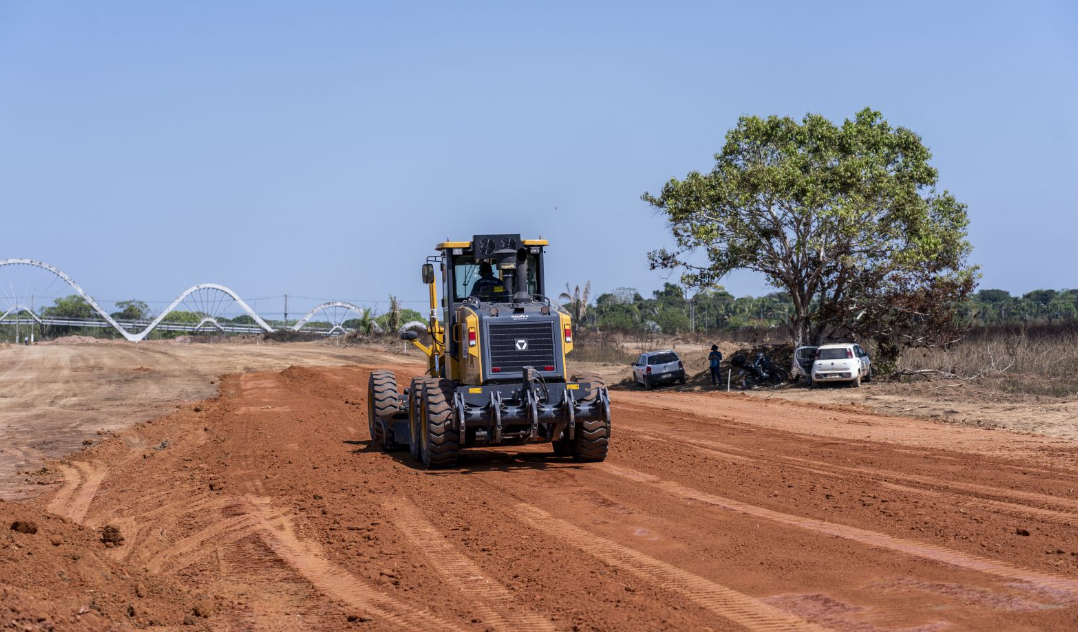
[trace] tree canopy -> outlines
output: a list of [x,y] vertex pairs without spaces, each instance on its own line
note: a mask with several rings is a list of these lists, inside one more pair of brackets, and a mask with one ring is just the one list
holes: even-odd
[[140,320],[147,319],[151,313],[148,306],[145,302],[138,300],[116,301],[116,306],[120,311],[111,314],[111,317],[122,320]]
[[793,306],[787,324],[796,343],[817,342],[836,330],[853,330],[891,349],[948,337],[958,304],[972,291],[978,272],[966,263],[971,248],[966,238],[967,208],[946,191],[937,191],[938,173],[929,163],[931,154],[918,135],[908,129],[890,126],[879,112],[866,108],[838,126],[820,115],[808,114],[800,122],[788,117],[743,116],[729,133],[710,173],[690,172],[683,180],[671,179],[657,196],[646,193],[641,197],[667,218],[676,248],[651,251],[652,268],[682,268],[684,283],[708,287],[735,269],[762,272],[770,284],[786,292]]
[[66,319],[98,319],[99,317],[97,313],[87,301],[77,294],[74,294],[54,299],[54,305],[46,307],[42,310],[42,316],[47,318]]

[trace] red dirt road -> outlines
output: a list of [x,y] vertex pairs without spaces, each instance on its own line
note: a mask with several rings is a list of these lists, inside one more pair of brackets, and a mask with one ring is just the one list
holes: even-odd
[[[125,543],[94,554],[168,582],[178,599],[200,601],[147,610],[138,602],[125,614],[122,594],[105,616],[134,625],[190,623],[214,630],[706,630],[878,632],[1077,630],[1078,621],[1078,445],[1054,439],[940,425],[861,412],[720,394],[614,392],[612,456],[603,464],[581,464],[551,455],[547,445],[466,451],[459,467],[445,472],[418,470],[405,452],[386,455],[368,446],[365,391],[369,366],[247,374],[224,379],[219,398],[133,428],[60,464],[59,491],[30,503],[88,527],[119,526]],[[53,589],[41,573],[0,581],[37,595]],[[420,368],[398,367],[401,383]],[[0,550],[0,561],[14,560],[10,547]]]

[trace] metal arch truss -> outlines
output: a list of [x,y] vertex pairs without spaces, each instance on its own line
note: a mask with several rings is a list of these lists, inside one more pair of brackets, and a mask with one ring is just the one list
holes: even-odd
[[42,319],[35,314],[31,308],[21,304],[17,304],[0,315],[0,322],[6,319],[9,315],[21,313],[26,313],[35,321],[39,324],[43,324]]
[[[189,297],[201,297],[195,302],[198,306],[209,305],[207,297],[214,296],[213,310],[221,309],[225,295],[233,301],[267,333],[274,333],[274,329],[255,312],[232,290],[222,285],[209,283],[192,286],[183,292],[159,315],[140,331],[134,333],[126,329],[112,317],[68,275],[59,269],[46,263],[30,259],[13,259],[0,259],[0,266],[25,265],[44,269],[62,280],[68,285],[96,311],[99,316],[129,341],[138,342],[146,338],[172,312]],[[192,329],[197,331],[208,324],[221,331],[225,330],[216,318],[221,312],[209,313],[203,309],[193,310],[201,316],[201,321]],[[23,312],[29,313],[35,321],[42,324],[42,320],[28,307],[18,303],[0,316],[0,322],[12,314]]]
[[[327,335],[339,334],[345,332],[344,324],[347,313],[352,311],[361,318],[365,317],[365,310],[351,303],[340,301],[329,301],[317,306],[312,309],[292,327],[292,331],[300,331],[317,313],[322,312],[326,319],[332,326]],[[382,333],[381,327],[376,323],[371,322],[372,328],[376,333]]]

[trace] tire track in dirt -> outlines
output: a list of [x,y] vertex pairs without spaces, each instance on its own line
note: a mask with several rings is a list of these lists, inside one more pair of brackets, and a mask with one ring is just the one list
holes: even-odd
[[830,632],[827,628],[794,616],[754,598],[589,532],[526,503],[509,506],[518,519],[530,527],[555,537],[610,565],[623,569],[666,590],[678,593],[703,608],[752,632]]
[[57,465],[64,479],[63,485],[46,507],[49,512],[62,516],[76,523],[83,523],[96,494],[101,484],[108,472],[108,466],[75,461],[73,467],[62,464]]
[[[675,440],[650,431],[635,430],[639,435],[671,445],[688,446],[708,454],[718,454],[732,461],[757,464],[762,461],[798,469],[818,475],[841,479],[845,478],[843,473],[856,475],[891,489],[939,499],[945,497],[947,493],[954,494],[973,490],[963,489],[966,485],[907,474],[883,474],[869,470],[793,457],[769,457],[714,441],[684,438]],[[963,496],[963,505],[977,507],[990,511],[1011,513],[1020,516],[1035,516],[1051,523],[1068,526],[1078,523],[1078,512],[1073,513],[974,496]],[[1013,491],[983,486],[967,485],[984,491],[980,493],[1006,497],[1010,492],[1012,496],[1020,495]],[[1058,505],[1069,506],[1071,500],[1048,496],[1028,499],[1043,502],[1053,502]],[[917,487],[890,482],[894,480],[927,486]]]
[[273,514],[262,516],[246,514],[214,521],[211,525],[173,543],[166,549],[160,552],[146,562],[146,567],[156,574],[166,569],[173,573],[198,561],[202,556],[213,552],[212,548],[206,545],[211,542],[216,546],[226,545],[256,532],[262,525],[263,519],[276,520],[284,516],[284,512],[277,511]]
[[[863,476],[875,480],[897,481],[908,484],[922,485],[930,488],[964,492],[986,496],[984,500],[989,501],[993,496],[1013,501],[1022,501],[1067,508],[1078,518],[1078,500],[1021,490],[1000,488],[977,484],[942,480],[937,477],[924,476],[903,472],[886,472],[842,465],[792,456],[770,457],[743,448],[709,439],[702,439],[691,437],[679,437],[676,441],[655,431],[633,428],[632,432],[671,444],[688,444],[734,457],[739,457],[755,461],[764,460],[796,466],[819,468],[827,470],[838,470]],[[690,418],[676,417],[682,422],[699,423]]]
[[85,519],[98,490],[108,471],[108,467],[104,465],[98,465],[76,460],[75,465],[82,473],[84,481],[75,493],[70,502],[68,510],[68,516],[73,522],[82,523]]
[[[447,580],[448,585],[454,587],[470,599],[469,604],[492,629],[499,630],[529,632],[553,632],[556,628],[548,619],[527,609],[501,584],[488,576],[471,560],[450,543],[422,514],[418,508],[408,499],[400,498],[383,506],[395,527],[424,554],[436,571]],[[493,608],[490,604],[503,604],[502,609],[509,611],[504,614]]]
[[47,510],[51,513],[67,517],[66,510],[70,503],[72,496],[77,488],[81,483],[81,476],[76,468],[57,463],[56,467],[60,472],[63,478],[62,486],[55,494],[47,506]]
[[256,519],[256,529],[264,544],[325,595],[348,604],[407,630],[415,629],[464,631],[465,630],[426,611],[402,602],[380,591],[326,558],[315,543],[302,540],[296,536],[288,520],[282,517],[271,507],[268,499],[251,496],[246,496],[247,511]]
[[611,473],[636,482],[650,485],[667,493],[692,501],[696,501],[779,523],[858,542],[869,546],[882,548],[970,570],[977,571],[1006,579],[1020,581],[1043,590],[1064,592],[1078,599],[1078,581],[1037,571],[1021,568],[1010,564],[960,552],[931,544],[916,542],[860,528],[804,517],[787,514],[721,497],[697,490],[648,474],[606,463],[604,469]]

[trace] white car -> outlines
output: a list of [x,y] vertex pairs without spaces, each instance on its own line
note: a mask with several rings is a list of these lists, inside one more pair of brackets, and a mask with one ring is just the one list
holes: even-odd
[[858,388],[862,381],[871,381],[872,375],[870,357],[859,345],[850,343],[821,345],[816,351],[815,359],[812,366],[812,378],[809,387],[814,387],[826,382],[847,382]]
[[642,354],[632,366],[634,382],[640,384],[646,389],[651,389],[654,385],[677,382],[685,385],[686,379],[684,365],[678,355],[672,350],[655,351]]

